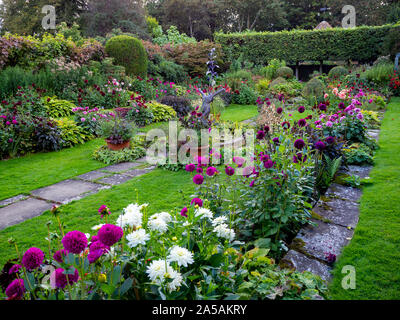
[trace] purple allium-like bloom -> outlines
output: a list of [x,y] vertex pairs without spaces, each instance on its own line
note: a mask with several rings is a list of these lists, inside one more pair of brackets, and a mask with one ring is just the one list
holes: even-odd
[[267,125],[265,125],[263,129],[265,133],[268,133],[270,131],[270,127]]
[[298,122],[299,127],[305,127],[307,125],[307,121],[304,119],[300,119]]
[[289,122],[287,121],[283,121],[281,125],[282,125],[283,129],[287,130],[290,129],[291,126]]
[[319,105],[319,110],[324,111],[328,110],[327,109],[327,108],[326,104],[322,103]]
[[15,279],[9,284],[5,291],[5,293],[8,298],[8,300],[21,300],[26,290],[24,284],[24,280],[22,279]]
[[294,144],[295,148],[300,150],[304,148],[305,146],[305,142],[301,139],[297,139]]
[[265,132],[261,130],[257,132],[256,138],[259,140],[260,140],[264,139],[266,134],[265,133]]
[[71,253],[78,254],[79,254],[84,251],[88,244],[86,235],[83,233],[79,231],[75,230],[67,233],[62,240],[63,245],[66,250]]
[[225,173],[229,176],[230,176],[234,175],[235,171],[232,167],[228,166],[225,168]]
[[335,142],[335,138],[331,136],[327,137],[325,141],[329,144],[333,144]]
[[67,256],[68,254],[67,250],[63,249],[61,250],[59,250],[54,253],[53,258],[56,261],[60,263],[64,262],[63,261],[63,258]]
[[217,170],[215,167],[208,167],[206,171],[206,174],[209,176],[214,176],[216,174]]
[[109,246],[111,246],[118,242],[122,237],[123,235],[123,231],[121,227],[115,225],[107,224],[102,226],[98,232],[99,239],[102,244]]
[[300,113],[304,113],[305,111],[305,107],[303,106],[299,106],[298,111]]
[[103,255],[104,251],[103,249],[96,249],[98,250],[90,251],[90,252],[87,257],[90,264],[94,263],[95,262]]
[[198,185],[200,185],[204,182],[204,178],[203,175],[199,174],[196,174],[193,178],[193,182]]
[[198,155],[197,160],[198,165],[204,167],[208,165],[209,161],[209,159],[207,157],[199,156]]
[[19,271],[22,267],[22,266],[18,264],[14,264],[9,270],[9,275],[16,273],[20,272]]
[[[57,268],[53,273],[55,287],[63,289],[68,284],[72,284],[78,281],[79,277],[79,274],[77,269],[75,269],[74,274],[67,274],[69,275],[64,274],[64,269],[60,268]],[[67,282],[67,277],[68,275],[68,280]]]
[[280,114],[284,111],[283,110],[280,106],[279,109],[278,107],[276,111],[279,115]]
[[203,201],[199,198],[193,198],[191,201],[191,205],[198,205],[200,207],[204,206],[203,205]]
[[95,236],[92,236],[91,241],[91,243],[93,243],[97,241],[99,241],[99,239],[97,235],[93,235]]
[[307,160],[307,156],[305,154],[304,156],[300,153],[296,153],[298,154],[293,156],[293,161],[294,163],[305,162]]
[[338,108],[342,110],[345,109],[345,104],[342,102],[341,101],[338,105]]
[[249,187],[253,187],[255,183],[255,180],[251,181],[251,183],[249,185]]
[[196,169],[197,174],[198,173],[203,173],[203,168],[199,167]]
[[188,172],[193,172],[196,168],[197,167],[193,164],[188,164],[185,166],[185,170]]
[[274,162],[271,160],[269,160],[263,163],[265,168],[268,169],[272,168],[274,166]]
[[187,207],[184,207],[181,211],[180,215],[186,218],[188,217],[187,213],[188,211]]
[[39,267],[42,263],[44,259],[44,255],[43,251],[38,248],[32,247],[26,251],[22,258],[22,263],[28,271],[29,270],[33,270]]
[[273,141],[275,144],[279,144],[279,139],[280,138],[276,137],[272,139],[274,140]]
[[111,213],[109,209],[106,205],[102,205],[98,210],[98,212],[101,216],[102,219],[104,216],[105,215],[110,215]]
[[260,161],[263,162],[270,160],[270,156],[267,154],[262,154],[260,157]]
[[326,147],[325,143],[321,141],[319,141],[315,143],[315,148],[320,151],[323,151]]

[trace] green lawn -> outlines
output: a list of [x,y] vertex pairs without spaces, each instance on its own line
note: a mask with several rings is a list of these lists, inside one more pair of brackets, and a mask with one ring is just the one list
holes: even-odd
[[[360,207],[360,220],[351,243],[344,250],[338,261],[334,270],[334,279],[330,287],[332,299],[400,299],[400,98],[395,98],[389,105],[382,124],[380,142],[381,149],[377,152],[375,166],[370,175],[373,184],[364,187]],[[355,266],[356,273],[356,290],[344,290],[341,285],[342,278],[341,269],[347,265]]]
[[107,165],[91,159],[91,155],[96,148],[105,142],[101,139],[96,139],[81,145],[55,152],[31,154],[23,157],[0,161],[0,200],[21,194],[26,194],[35,189],[53,184],[99,168],[107,166]]
[[232,104],[225,108],[221,114],[221,120],[226,121],[240,122],[245,120],[250,119],[258,115],[257,106],[255,105],[238,105]]
[[[139,191],[139,203],[150,203],[149,210],[152,213],[172,210],[176,208],[180,211],[181,208],[190,204],[191,196],[195,191],[195,187],[190,174],[185,171],[175,172],[166,171],[161,169],[157,169],[147,174],[110,189],[101,191],[97,194],[88,197],[71,203],[62,207],[62,211],[60,215],[61,219],[66,225],[66,231],[79,230],[83,232],[96,233],[90,229],[92,226],[105,222],[100,220],[100,217],[97,211],[100,206],[104,204],[108,206],[112,212],[111,219],[113,223],[122,211],[128,204],[136,202],[136,189]],[[41,248],[47,253],[47,243],[45,239],[47,235],[47,230],[46,223],[51,220],[53,223],[51,227],[52,231],[56,226],[56,220],[48,210],[40,216],[0,231],[0,267],[9,259],[15,257],[15,251],[13,247],[10,247],[7,240],[12,237],[16,240],[22,252],[32,246],[36,246]]]

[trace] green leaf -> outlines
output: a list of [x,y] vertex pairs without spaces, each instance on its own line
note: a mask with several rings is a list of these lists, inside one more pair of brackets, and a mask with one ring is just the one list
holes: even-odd
[[120,279],[121,271],[121,266],[117,265],[114,269],[111,277],[111,284],[115,285],[119,283]]
[[121,286],[120,289],[120,295],[122,295],[126,293],[132,286],[133,282],[133,279],[132,278],[128,278],[128,280],[127,278]]

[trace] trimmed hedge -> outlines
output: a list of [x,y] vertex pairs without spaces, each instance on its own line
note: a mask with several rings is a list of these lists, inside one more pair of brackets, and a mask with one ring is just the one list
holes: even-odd
[[218,33],[215,34],[215,41],[221,45],[224,52],[230,61],[238,58],[242,54],[245,59],[258,65],[266,65],[269,60],[276,59],[282,59],[289,63],[294,63],[304,61],[335,60],[356,60],[362,62],[373,61],[381,55],[389,54],[389,50],[385,44],[387,41],[387,35],[394,33],[400,35],[400,26],[384,25],[386,26],[373,27],[365,26],[354,28],[345,29],[341,28],[336,28],[321,30],[299,30],[275,32],[257,32],[235,33],[228,34]]
[[116,36],[107,41],[105,49],[106,49],[106,53],[114,59],[115,64],[120,65],[125,67],[125,70],[128,75],[139,76],[145,77],[147,73],[148,59],[146,51],[142,43],[139,39],[130,36],[124,35],[119,35],[121,36]]

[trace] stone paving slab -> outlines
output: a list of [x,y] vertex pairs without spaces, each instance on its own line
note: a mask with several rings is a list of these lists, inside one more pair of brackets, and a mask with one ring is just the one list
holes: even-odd
[[369,137],[374,139],[378,141],[379,139],[380,130],[369,130],[368,129],[367,134]]
[[346,227],[350,227],[354,229],[357,225],[359,218],[359,208],[358,204],[352,201],[345,200],[334,198],[328,201],[324,201],[320,200],[317,205],[313,210],[316,214],[328,220],[333,223]]
[[327,254],[331,253],[337,256],[341,253],[341,249],[349,243],[353,235],[353,231],[341,226],[331,224],[316,220],[311,220],[318,225],[317,227],[307,226],[300,231],[295,240],[297,243],[301,243],[301,251],[305,253],[328,263],[326,256]]
[[93,181],[98,179],[104,177],[109,174],[98,170],[95,170],[82,175],[75,177],[82,180],[90,181]]
[[80,196],[89,192],[97,191],[102,187],[101,185],[89,182],[76,180],[66,180],[59,183],[43,188],[31,192],[32,195],[39,198],[56,202],[63,203],[67,203],[77,199]]
[[362,190],[355,188],[344,186],[337,184],[332,184],[328,190],[327,191],[325,195],[326,198],[334,198],[356,202],[358,202],[362,195]]
[[0,201],[0,207],[8,206],[9,205],[18,202],[22,200],[24,200],[28,198],[28,196],[24,195],[19,195],[17,196]]
[[50,210],[53,204],[45,201],[32,198],[29,199],[17,202],[6,207],[0,209],[0,230],[5,228],[22,222],[28,219],[41,215],[45,211]]
[[106,171],[114,173],[118,173],[131,169],[140,165],[142,164],[135,162],[124,162],[126,163],[121,163],[109,166],[101,169],[102,171]]
[[113,175],[108,177],[102,178],[104,179],[99,180],[99,182],[112,185],[118,185],[133,179],[133,177],[129,175],[121,174],[115,174]]
[[154,167],[150,167],[150,168],[141,169],[137,169],[131,170],[124,172],[124,175],[129,175],[131,177],[137,177],[145,174],[149,172],[154,169]]
[[295,269],[300,272],[308,271],[320,276],[323,280],[330,281],[332,278],[331,272],[330,274],[331,269],[329,266],[318,261],[310,258],[294,250],[290,250],[287,254],[280,262]]
[[370,166],[364,166],[362,167],[360,166],[351,165],[347,167],[350,169],[346,172],[350,175],[357,175],[361,178],[359,179],[364,179],[368,177],[369,177],[371,169],[374,167]]

